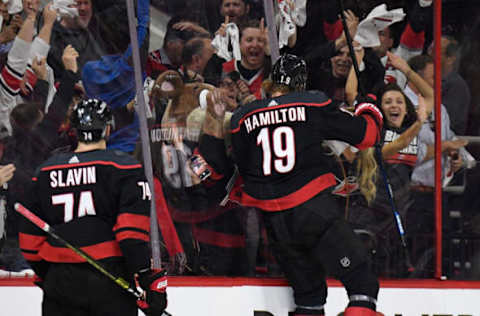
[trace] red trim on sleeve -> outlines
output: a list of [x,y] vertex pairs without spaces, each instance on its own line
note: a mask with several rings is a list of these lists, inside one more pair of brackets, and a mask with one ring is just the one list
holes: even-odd
[[324,29],[324,33],[327,39],[331,41],[333,41],[340,37],[343,31],[343,27],[342,23],[340,19],[337,20],[337,21],[332,24],[328,23],[329,22],[324,21],[323,25]]
[[366,131],[363,140],[359,143],[354,146],[361,150],[374,146],[377,141],[379,137],[379,132],[378,127],[375,121],[371,116],[367,115],[363,115],[362,117],[367,121]]
[[21,252],[23,256],[27,261],[38,262],[42,261],[42,259],[38,253],[36,254],[26,252],[22,251]]
[[144,230],[147,232],[151,231],[150,230],[150,221],[149,216],[136,214],[135,214],[126,213],[122,214],[117,217],[117,221],[113,228],[114,231],[124,228],[136,228]]
[[408,48],[409,49],[422,50],[425,42],[425,32],[423,31],[417,33],[411,28],[410,24],[407,24],[404,31],[401,36],[400,43],[402,45]]
[[325,189],[335,185],[336,181],[334,175],[331,173],[327,173],[322,175],[311,181],[298,190],[281,198],[265,200],[261,200],[251,196],[244,192],[243,191],[239,201],[242,205],[247,206],[257,207],[265,211],[280,211],[292,208],[301,204],[307,201]]
[[133,239],[142,240],[148,242],[149,242],[150,239],[148,234],[140,232],[134,231],[124,231],[116,233],[116,237],[117,241],[122,241],[128,239]]
[[220,247],[225,248],[245,248],[245,236],[241,235],[233,235],[220,232],[217,232],[200,228],[196,226],[192,226],[192,231],[193,237],[198,241],[203,243]]
[[[67,263],[79,263],[86,262],[86,260],[72,250],[68,248],[60,247],[53,247],[48,243],[44,243],[39,251],[39,255],[46,261],[52,262]],[[115,241],[108,241],[89,246],[79,248],[84,251],[92,257],[97,260],[113,257],[122,257],[123,255],[120,248],[118,243]]]

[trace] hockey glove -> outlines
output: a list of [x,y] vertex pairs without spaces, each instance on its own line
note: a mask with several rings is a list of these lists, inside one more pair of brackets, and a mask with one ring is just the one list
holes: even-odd
[[358,96],[356,100],[355,109],[355,115],[357,116],[364,115],[368,115],[373,118],[378,127],[379,130],[381,130],[383,126],[383,116],[380,110],[376,104],[377,100],[374,94],[369,94],[366,96]]
[[137,304],[140,309],[147,315],[162,315],[167,305],[167,296],[166,292],[167,284],[166,270],[155,270],[147,269],[149,270],[138,272],[138,281],[140,286],[145,292],[146,296],[145,300],[137,300]]

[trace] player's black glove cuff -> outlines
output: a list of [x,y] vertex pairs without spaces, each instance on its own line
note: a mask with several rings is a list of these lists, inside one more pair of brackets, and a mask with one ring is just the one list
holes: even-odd
[[147,315],[162,315],[162,314],[167,306],[167,296],[166,292],[167,284],[166,270],[155,270],[147,269],[149,270],[138,272],[138,281],[140,286],[145,292],[146,296],[145,300],[138,300],[137,304],[142,311]]
[[361,96],[359,95],[356,99],[355,112],[355,116],[368,115],[373,118],[378,127],[380,131],[383,127],[383,116],[380,110],[376,104],[377,100],[375,95],[371,94],[366,95],[368,96]]

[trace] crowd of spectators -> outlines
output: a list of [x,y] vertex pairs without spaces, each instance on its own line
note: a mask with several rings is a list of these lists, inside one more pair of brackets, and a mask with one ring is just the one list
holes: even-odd
[[[377,1],[345,1],[344,15],[349,34],[344,30],[337,1],[274,0],[274,20],[278,28],[290,27],[289,38],[279,52],[296,54],[308,63],[308,90],[321,90],[346,111],[366,92],[375,94],[385,119],[380,155],[332,142],[325,144],[326,152],[333,153],[332,164],[338,165],[338,185],[333,191],[345,208],[345,215],[370,248],[375,271],[382,277],[433,277],[434,220],[434,149],[435,123],[433,74],[432,0]],[[215,173],[200,178],[192,169],[192,159],[203,159],[197,155],[206,109],[206,92],[222,97],[230,113],[255,99],[269,98],[268,80],[273,56],[262,1],[246,0],[179,1],[159,0],[137,0],[136,5],[136,25],[146,100],[158,219],[160,230],[163,261],[171,274],[245,276],[276,276],[281,273],[269,250],[261,212],[232,202],[226,197],[235,180],[235,173],[219,179]],[[75,134],[70,130],[69,117],[71,106],[80,98],[100,98],[114,109],[115,125],[108,147],[142,157],[131,44],[129,40],[126,4],[121,1],[79,0],[50,1],[24,0],[19,8],[10,1],[0,1],[0,184],[4,186],[0,194],[0,270],[30,273],[18,247],[17,216],[11,205],[24,195],[25,183],[30,180],[37,166],[54,152],[67,151],[76,146]],[[479,89],[479,19],[471,18],[472,30],[466,35],[459,36],[462,27],[453,23],[457,32],[445,30],[441,40],[442,76],[442,187],[462,181],[458,175],[474,166],[475,158],[466,150],[467,142],[456,135],[480,136],[475,120],[480,112]],[[369,32],[377,44],[363,46],[356,36],[371,11],[384,2],[385,10],[404,9],[400,21]],[[393,216],[390,198],[378,166],[384,162],[387,176],[393,186],[393,198],[406,229],[408,248],[416,274],[409,274],[405,265],[405,257]],[[149,47],[149,38],[152,31],[151,7],[168,15],[162,47]],[[479,232],[471,206],[479,203],[477,191],[469,188],[463,192],[469,232]],[[346,35],[354,39],[355,60],[359,66],[359,79],[355,73]],[[445,224],[445,246],[457,231]],[[449,194],[443,194],[444,218],[449,217]],[[455,278],[465,261],[445,273]],[[229,140],[226,136],[225,151],[231,156]],[[478,278],[478,270],[467,275]],[[472,175],[462,180],[479,180]],[[455,254],[447,251],[447,261]],[[445,4],[456,7],[453,0]]]

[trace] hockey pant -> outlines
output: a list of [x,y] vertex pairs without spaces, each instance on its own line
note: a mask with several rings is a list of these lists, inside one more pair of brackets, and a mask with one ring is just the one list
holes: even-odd
[[[48,316],[136,316],[138,312],[135,297],[120,287],[107,277],[85,262],[77,264],[51,264],[45,278],[43,286],[44,292],[42,307],[42,316]],[[131,284],[133,284],[133,280],[127,278],[123,264],[117,263],[112,263],[104,265],[110,273],[124,277]]]
[[[375,302],[378,292],[378,281],[368,267],[366,250],[351,228],[343,219],[343,210],[337,203],[328,189],[305,203],[294,208],[277,212],[263,212],[270,245],[274,255],[294,291],[294,299],[297,306],[321,306],[326,303],[327,287],[325,278],[327,274],[341,280],[345,287],[349,296],[356,295],[362,295],[372,299],[371,305],[368,301],[365,307],[375,309]],[[358,305],[363,306],[362,302]]]

